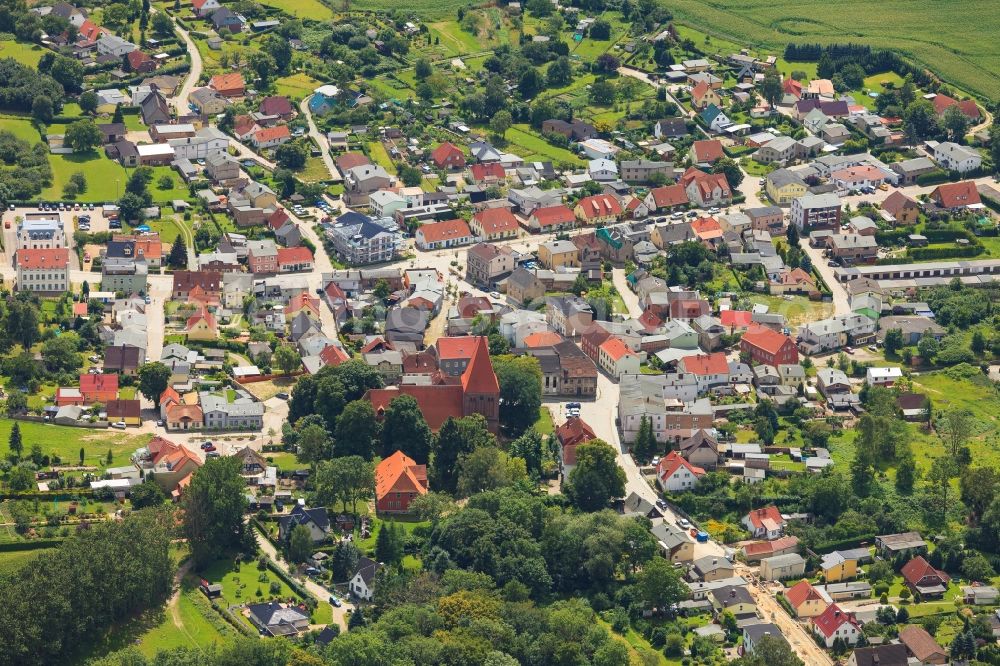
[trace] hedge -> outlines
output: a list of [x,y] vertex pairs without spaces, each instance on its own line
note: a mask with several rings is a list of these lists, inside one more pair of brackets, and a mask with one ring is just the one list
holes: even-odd
[[0,552],[14,552],[27,551],[46,548],[58,547],[63,543],[64,539],[42,539],[27,541],[5,542],[0,543]]
[[243,634],[252,637],[259,637],[259,632],[254,630],[248,625],[232,614],[229,609],[224,607],[212,599],[211,604],[212,609],[219,613],[224,619],[238,631]]
[[89,499],[94,497],[94,490],[90,488],[81,488],[68,489],[49,491],[50,492],[34,491],[19,492],[9,491],[4,491],[0,492],[0,500],[9,500],[14,501],[21,500],[32,501],[37,499],[44,501],[72,501],[85,498]]
[[935,185],[947,182],[949,180],[950,176],[947,171],[940,169],[936,169],[936,170],[917,176],[916,181],[916,185],[925,186]]
[[[287,584],[298,595],[304,600],[316,599],[314,595],[307,590],[289,574],[269,558],[266,558],[267,567]],[[319,601],[326,601],[324,600],[316,600]]]
[[964,247],[938,248],[908,248],[907,254],[915,260],[933,260],[955,258],[967,258],[979,256],[985,252],[985,248],[980,244],[974,244]]
[[790,603],[782,592],[778,592],[776,595],[776,598],[779,603],[788,613],[793,618],[797,616],[796,612]]
[[868,533],[835,541],[827,542],[815,545],[812,549],[814,552],[821,553],[857,547],[864,542],[873,542],[877,535],[876,533]]

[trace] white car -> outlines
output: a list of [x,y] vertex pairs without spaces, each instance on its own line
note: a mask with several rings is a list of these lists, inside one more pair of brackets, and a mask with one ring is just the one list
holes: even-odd
[[494,299],[498,299],[496,300],[502,299],[502,295],[498,292],[494,291],[490,292],[489,296]]
[[678,526],[684,529],[687,529],[691,527],[691,522],[684,518],[678,518],[677,523]]
[[125,422],[123,421],[118,421],[120,422],[115,422],[111,424],[111,427],[124,430],[127,427]]

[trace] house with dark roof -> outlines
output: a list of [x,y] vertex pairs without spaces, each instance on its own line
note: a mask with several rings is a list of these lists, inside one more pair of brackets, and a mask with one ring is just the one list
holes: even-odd
[[374,596],[376,576],[383,566],[382,564],[366,557],[361,557],[354,573],[349,582],[348,587],[352,595],[363,600],[370,601]]
[[249,620],[263,633],[272,636],[292,636],[309,629],[310,617],[307,611],[303,608],[280,603],[275,601],[264,603],[252,604],[247,607]]
[[900,628],[898,637],[901,644],[905,647],[907,652],[922,665],[935,665],[948,663],[949,656],[948,651],[938,644],[934,638],[922,627],[918,625],[907,625]]
[[140,348],[126,345],[113,345],[105,348],[104,357],[104,372],[114,372],[125,375],[136,375],[139,366],[144,362],[144,350]]
[[147,126],[151,126],[170,123],[172,117],[170,109],[165,97],[158,90],[154,90],[144,98],[140,105],[140,109],[143,121]]
[[311,538],[315,544],[328,538],[331,529],[329,517],[325,507],[307,508],[300,504],[296,504],[288,515],[279,516],[279,540],[284,541],[290,538],[292,530],[299,525],[303,525],[309,529]]
[[942,597],[947,590],[948,585],[951,579],[948,574],[931,566],[923,556],[918,555],[905,564],[900,572],[905,582],[913,594],[922,600],[938,598]]
[[847,666],[909,666],[907,647],[901,643],[891,643],[876,646],[859,648],[855,649],[847,661]]

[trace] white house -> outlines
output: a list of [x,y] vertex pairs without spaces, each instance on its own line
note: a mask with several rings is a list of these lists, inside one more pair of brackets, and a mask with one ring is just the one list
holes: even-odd
[[705,473],[704,469],[691,464],[676,451],[672,451],[658,463],[656,474],[658,483],[663,490],[670,492],[677,492],[689,490],[695,487],[700,479]]
[[866,383],[870,386],[877,386],[890,387],[894,385],[896,381],[902,377],[902,369],[897,367],[869,367],[866,372]]
[[369,601],[373,598],[375,586],[375,577],[377,573],[383,565],[366,557],[361,557],[354,575],[351,579],[348,586],[351,594],[358,598]]
[[598,181],[613,181],[618,179],[619,172],[616,164],[613,160],[605,159],[591,159],[588,164],[588,172],[593,180]]
[[620,149],[616,146],[603,139],[592,138],[584,141],[579,144],[582,151],[586,154],[589,159],[613,159]]
[[961,173],[965,173],[979,168],[982,163],[982,156],[974,149],[951,142],[942,142],[934,148],[934,158],[942,168]]
[[851,613],[841,610],[837,604],[831,604],[824,612],[810,620],[810,626],[814,634],[819,637],[827,648],[832,648],[834,643],[839,639],[849,646],[855,645],[862,634],[860,625]]
[[227,151],[230,138],[215,127],[206,127],[198,130],[193,137],[170,139],[167,143],[172,147],[177,158],[185,158],[191,160],[206,159],[210,156]]
[[767,507],[752,510],[740,521],[751,533],[756,538],[764,538],[768,540],[773,540],[781,537],[783,533],[786,522],[773,504]]
[[612,377],[619,380],[625,375],[636,375],[640,373],[640,357],[618,338],[611,337],[599,346],[599,366]]

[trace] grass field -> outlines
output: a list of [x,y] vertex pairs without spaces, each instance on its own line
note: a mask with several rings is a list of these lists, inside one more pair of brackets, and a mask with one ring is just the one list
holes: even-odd
[[39,132],[33,124],[30,118],[7,114],[2,114],[0,117],[0,130],[8,131],[12,133],[18,138],[33,144],[41,141]]
[[286,76],[275,80],[275,86],[277,94],[288,97],[290,99],[297,102],[312,94],[315,89],[321,85],[321,82],[303,73],[297,73],[292,75]]
[[[101,152],[86,153],[88,154],[50,155],[49,159],[53,174],[53,184],[39,195],[43,200],[62,199],[63,188],[73,173],[81,170],[87,178],[87,191],[76,198],[82,202],[101,202],[117,200],[124,189],[127,177],[126,171],[120,164],[109,159]],[[155,197],[155,182],[153,189]]]
[[25,563],[37,555],[44,554],[54,549],[48,548],[41,549],[4,552],[0,553],[0,575],[5,575],[11,573],[19,568]]
[[548,160],[558,163],[566,163],[576,166],[586,164],[582,158],[566,149],[551,145],[541,137],[531,131],[528,125],[520,124],[511,127],[506,134],[506,138],[513,146],[522,149],[513,151],[522,155],[526,161],[537,160]]
[[333,12],[327,7],[316,0],[261,0],[261,4],[279,9],[289,14],[299,18],[320,21],[330,20],[333,16]]
[[304,168],[300,171],[296,173],[302,181],[310,183],[330,180],[330,173],[321,157],[313,157],[311,156],[307,158]]
[[158,652],[182,647],[204,649],[220,645],[230,640],[236,634],[219,615],[218,620],[219,626],[225,627],[226,633],[221,632],[206,616],[207,613],[215,613],[197,587],[197,578],[189,575],[182,584],[182,591],[177,602],[176,612],[169,609],[162,613],[162,621],[146,633],[138,640],[139,650],[147,656],[152,657]]
[[[152,196],[154,203],[169,203],[177,199],[187,200],[191,198],[189,189],[179,174],[172,167],[166,166],[152,166],[153,176],[149,186],[149,191]],[[158,182],[163,176],[171,177],[172,185],[169,189],[160,189]]]
[[368,143],[369,154],[369,158],[376,164],[380,165],[384,168],[391,174],[396,173],[396,167],[387,152],[383,144],[378,141]]
[[[361,0],[351,3],[351,11],[377,11],[390,12],[401,9],[408,14],[416,15],[428,21],[455,16],[458,8],[469,6],[468,0],[411,0],[402,7],[392,0]],[[289,2],[297,2],[297,0],[285,0]],[[278,3],[283,0],[273,0]]]
[[811,301],[804,296],[794,296],[788,299],[782,297],[757,294],[752,294],[749,299],[755,303],[768,305],[771,313],[783,314],[791,327],[808,322],[823,319],[833,315],[833,303]]
[[[30,451],[32,445],[36,443],[40,445],[44,454],[57,455],[65,462],[74,464],[78,462],[80,448],[84,449],[84,464],[104,467],[107,451],[111,449],[113,458],[111,466],[125,465],[134,450],[149,441],[150,435],[134,435],[106,430],[70,427],[31,422],[21,421],[20,425],[25,451]],[[13,421],[4,417],[0,422],[0,441],[7,442]]]
[[42,47],[36,45],[26,44],[8,40],[0,41],[0,58],[12,58],[21,64],[33,67],[37,67],[38,63],[45,51]]
[[864,43],[902,53],[930,68],[945,80],[960,88],[993,100],[1000,99],[1000,48],[993,37],[1000,28],[1000,13],[986,5],[969,0],[947,3],[915,3],[905,0],[891,0],[874,11],[860,0],[849,0],[835,5],[819,0],[722,0],[708,4],[697,0],[678,0],[670,4],[670,9],[679,20],[746,46],[769,49],[780,54],[787,43]]
[[438,40],[437,48],[439,49],[441,57],[480,52],[486,50],[488,46],[484,44],[473,35],[463,30],[455,20],[433,22],[428,26],[432,39]]

